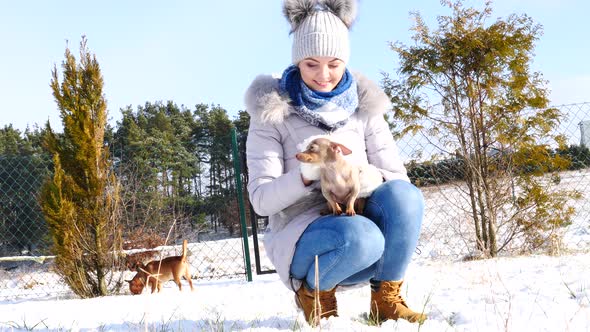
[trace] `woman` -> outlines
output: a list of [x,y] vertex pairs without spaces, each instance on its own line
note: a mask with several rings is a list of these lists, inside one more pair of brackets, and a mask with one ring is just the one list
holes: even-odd
[[[349,57],[348,31],[354,19],[356,6],[353,1],[331,0],[316,1],[285,0],[283,12],[291,24],[293,33],[292,65],[285,70],[281,78],[262,75],[254,80],[246,93],[245,100],[251,119],[247,141],[248,187],[251,202],[258,215],[269,216],[269,228],[264,237],[265,249],[285,285],[295,291],[296,301],[308,321],[318,323],[313,314],[313,296],[315,287],[319,288],[322,317],[337,316],[336,287],[371,282],[370,317],[376,321],[401,318],[413,322],[423,322],[427,316],[410,310],[399,293],[403,278],[418,240],[423,213],[423,196],[410,182],[383,114],[391,108],[389,99],[377,85],[360,74],[352,73],[346,68]],[[326,203],[319,190],[319,183],[303,177],[295,156],[301,143],[309,137],[326,134],[353,151],[345,159],[356,164],[373,164],[382,174],[383,182],[367,200],[363,215],[349,216],[319,215]],[[315,255],[319,262],[319,285],[315,285]]]

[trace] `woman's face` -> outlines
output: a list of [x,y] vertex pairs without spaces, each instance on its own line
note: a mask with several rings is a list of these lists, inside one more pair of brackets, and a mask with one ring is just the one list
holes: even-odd
[[312,57],[302,60],[298,65],[303,81],[310,89],[321,92],[328,92],[333,90],[341,80],[345,71],[345,63],[338,58],[328,57]]

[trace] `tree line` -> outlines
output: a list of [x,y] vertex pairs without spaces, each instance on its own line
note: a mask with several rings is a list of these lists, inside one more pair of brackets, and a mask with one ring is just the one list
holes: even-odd
[[[164,102],[156,101],[122,109],[121,119],[113,126],[105,126],[104,143],[110,152],[111,166],[121,185],[122,220],[129,238],[144,239],[135,243],[127,243],[128,248],[142,247],[148,242],[159,245],[173,224],[178,235],[194,234],[209,229],[215,232],[223,230],[230,236],[239,235],[239,224],[230,131],[234,127],[237,131],[240,151],[244,151],[244,142],[249,120],[247,113],[241,110],[235,119],[230,119],[226,110],[219,105],[198,104],[192,109],[178,105],[172,101]],[[45,177],[54,171],[54,163],[44,141],[51,129],[37,126],[21,131],[10,125],[5,125],[0,131],[0,174],[4,184],[0,193],[0,199],[3,203],[1,227],[5,254],[37,249],[40,253],[49,246],[45,223],[39,209],[37,193]],[[54,133],[57,141],[64,141],[64,133]],[[243,184],[247,177],[243,171]]]

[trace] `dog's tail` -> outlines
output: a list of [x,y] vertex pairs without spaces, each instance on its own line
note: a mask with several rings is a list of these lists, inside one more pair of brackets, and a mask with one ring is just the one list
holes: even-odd
[[185,262],[187,257],[187,248],[188,242],[185,238],[183,241],[182,257],[182,261]]

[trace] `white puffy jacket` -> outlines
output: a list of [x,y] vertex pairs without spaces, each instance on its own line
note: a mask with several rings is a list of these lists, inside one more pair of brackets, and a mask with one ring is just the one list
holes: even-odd
[[256,213],[262,216],[269,216],[269,227],[263,241],[266,253],[274,265],[281,279],[287,287],[297,289],[301,286],[298,280],[289,281],[290,266],[298,239],[309,224],[320,216],[320,211],[326,204],[317,184],[305,187],[301,180],[299,163],[295,157],[298,144],[311,135],[330,134],[335,140],[351,149],[353,153],[345,157],[351,162],[359,164],[372,164],[380,170],[385,180],[401,179],[409,182],[406,170],[400,157],[388,125],[383,116],[391,107],[389,99],[377,85],[360,74],[354,73],[358,88],[359,106],[345,126],[329,133],[306,122],[294,113],[289,103],[288,97],[279,94],[278,79],[268,75],[260,75],[252,82],[245,95],[246,108],[251,118],[246,147],[249,178],[248,189],[250,200]]

